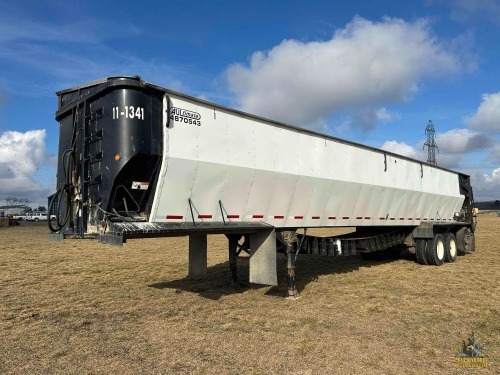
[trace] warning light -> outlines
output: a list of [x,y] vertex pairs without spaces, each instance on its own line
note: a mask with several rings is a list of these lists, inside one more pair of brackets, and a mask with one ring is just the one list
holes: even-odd
[[114,159],[115,161],[119,161],[121,158],[120,154],[115,154]]

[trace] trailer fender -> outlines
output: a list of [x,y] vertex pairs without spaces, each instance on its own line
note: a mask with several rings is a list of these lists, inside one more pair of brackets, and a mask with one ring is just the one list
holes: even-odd
[[434,232],[433,223],[422,222],[418,227],[413,230],[412,235],[414,239],[430,239],[434,238]]
[[261,230],[256,233],[249,234],[250,244],[250,260],[249,281],[252,283],[275,286],[277,285],[276,249],[276,233],[274,228],[269,230]]

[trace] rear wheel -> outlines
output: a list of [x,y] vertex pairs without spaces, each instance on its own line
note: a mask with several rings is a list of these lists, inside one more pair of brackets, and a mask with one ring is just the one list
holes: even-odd
[[475,233],[469,230],[468,231],[465,237],[465,245],[466,251],[467,253],[474,252],[475,250]]
[[457,256],[457,249],[456,238],[454,234],[452,233],[448,233],[445,238],[445,261],[448,262],[453,262],[456,260]]
[[417,239],[416,242],[416,251],[415,249],[416,254],[416,258],[418,263],[423,265],[427,265],[428,264],[427,257],[427,252],[428,242],[430,242],[426,239]]
[[37,222],[40,220],[37,218],[35,218],[34,221]]
[[427,248],[427,260],[429,265],[434,265],[439,266],[443,264],[445,255],[445,237],[441,234],[435,234],[433,241],[429,241]]
[[471,229],[467,227],[463,227],[457,231],[456,236],[456,241],[457,249],[460,254],[465,254],[470,253],[475,251],[475,236]]

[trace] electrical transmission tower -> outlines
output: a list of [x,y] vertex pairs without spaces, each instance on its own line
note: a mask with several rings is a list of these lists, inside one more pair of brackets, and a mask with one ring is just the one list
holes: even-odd
[[436,143],[435,142],[435,131],[434,126],[431,120],[429,120],[428,124],[427,124],[425,132],[427,136],[427,142],[424,143],[423,150],[427,145],[428,149],[428,155],[427,162],[430,164],[437,165],[435,154],[435,150],[437,149],[439,154],[439,149]]

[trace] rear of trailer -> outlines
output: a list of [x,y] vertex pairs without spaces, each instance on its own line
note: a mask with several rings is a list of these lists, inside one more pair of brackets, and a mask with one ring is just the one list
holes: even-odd
[[[144,82],[138,77],[111,77],[59,92],[56,118],[60,124],[59,159],[57,179],[58,190],[51,203],[57,208],[57,221],[49,224],[54,238],[96,236],[101,242],[120,245],[130,238],[162,236],[189,236],[190,272],[193,276],[206,274],[206,238],[207,234],[222,233],[228,237],[232,280],[236,281],[236,259],[241,250],[250,253],[250,282],[276,285],[276,251],[287,253],[290,279],[293,285],[294,261],[298,253],[338,256],[379,253],[404,246],[414,252],[419,263],[440,265],[445,261],[455,261],[457,252],[473,252],[475,221],[473,209],[473,195],[469,176],[389,152],[358,144],[235,110]],[[347,235],[332,237],[319,237],[297,234],[297,228],[355,227],[356,231]]]

